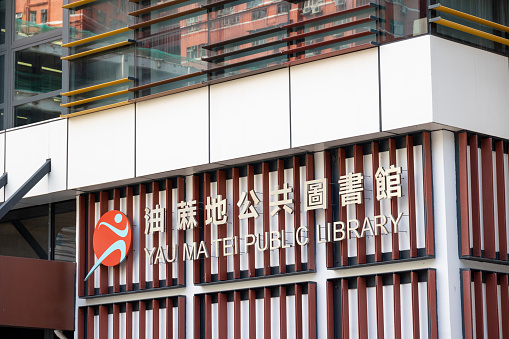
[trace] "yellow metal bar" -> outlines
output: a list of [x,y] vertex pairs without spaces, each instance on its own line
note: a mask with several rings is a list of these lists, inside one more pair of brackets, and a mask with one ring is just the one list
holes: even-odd
[[133,79],[125,78],[117,80],[116,80],[104,83],[75,90],[63,93],[60,94],[63,96],[70,96],[79,94],[100,89],[107,87],[116,85],[128,82],[133,81]]
[[59,105],[62,107],[70,107],[86,103],[103,99],[119,95],[130,93],[129,90],[125,89],[127,90],[123,90],[102,95],[85,99],[68,103]]
[[67,8],[67,9],[76,7],[80,6],[85,5],[91,2],[98,1],[96,0],[82,0],[78,1],[72,2],[70,4],[64,5],[63,4],[62,8]]
[[74,41],[69,43],[63,44],[60,46],[65,47],[72,47],[78,45],[83,44],[97,40],[107,37],[126,32],[132,30],[128,27],[124,27],[119,29],[104,33],[100,34],[90,37]]
[[60,115],[60,117],[65,118],[69,118],[99,111],[108,109],[122,106],[126,105],[131,104],[131,103],[127,101],[123,101],[123,102],[116,103],[99,107],[94,108],[77,112],[73,113]]
[[71,55],[65,57],[61,57],[61,60],[71,60],[89,55],[112,49],[120,47],[134,43],[134,41],[130,40],[126,41],[124,41],[105,46],[97,48],[83,52]]
[[433,18],[430,22],[434,23],[448,27],[470,34],[487,39],[493,41],[509,46],[509,39],[502,38],[498,36],[491,34],[466,26],[449,21],[441,18],[442,17]]
[[474,22],[502,31],[509,33],[509,27],[484,19],[453,9],[440,5],[442,4],[438,4],[433,6],[430,6],[430,10],[431,9],[456,16],[470,21]]

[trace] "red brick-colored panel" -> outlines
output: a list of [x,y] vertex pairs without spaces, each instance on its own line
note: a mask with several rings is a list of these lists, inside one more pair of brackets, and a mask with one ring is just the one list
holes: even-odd
[[[232,168],[232,185],[233,191],[232,195],[233,201],[233,221],[232,219],[233,227],[233,236],[240,240],[240,223],[239,216],[240,210],[237,204],[239,200],[239,194],[240,186],[239,188],[240,183],[239,168]],[[233,278],[238,280],[241,276],[240,261],[241,255],[239,250],[239,253],[233,255]]]
[[271,337],[271,329],[272,331],[271,324],[271,289],[266,287],[265,289],[264,287],[264,339],[270,339]]
[[432,176],[431,155],[431,137],[429,132],[423,132],[423,153],[424,175],[424,189],[425,211],[425,218],[426,240],[426,255],[435,255],[434,246],[434,233],[433,210]]
[[[120,292],[120,265],[117,265],[113,267],[113,292],[116,293]],[[113,192],[113,209],[115,210],[119,210],[120,212],[120,190],[118,189],[114,189]]]
[[357,277],[357,294],[358,316],[358,331],[360,339],[368,339],[368,330],[367,307],[367,294],[366,277]]
[[[380,166],[379,161],[379,146],[378,142],[371,142],[372,156],[372,182],[373,188],[376,188],[377,186],[375,174],[379,167]],[[381,243],[382,235],[378,233],[375,237],[375,262],[382,262],[382,241]],[[376,194],[376,189],[372,189],[373,209],[373,213],[375,216],[380,214],[381,206],[380,208],[380,203],[377,199]]]
[[472,302],[471,275],[471,271],[462,271],[462,285],[463,293],[462,297],[463,301],[463,317],[464,339],[473,339],[473,325]]
[[484,339],[484,329],[483,312],[484,314],[483,305],[482,280],[482,272],[478,271],[473,273],[474,279],[474,294],[475,308],[474,313],[475,311],[476,333],[476,339]]
[[[306,213],[306,218],[308,230],[308,237],[309,241],[307,247],[307,264],[308,270],[315,270],[315,241],[314,210],[308,210]],[[306,181],[314,180],[314,163],[312,154],[306,154],[305,158],[306,164]]]
[[[204,259],[204,282],[211,282],[211,258],[210,256]],[[208,253],[211,254],[211,229],[209,225],[204,225],[204,241],[206,244]],[[206,173],[204,175],[204,198],[209,197],[211,193],[210,182],[210,174]]]
[[341,282],[341,318],[342,338],[349,338],[349,309],[348,286],[348,279],[342,279]]
[[[395,260],[400,259],[399,240],[399,234],[393,231],[392,232],[392,259]],[[397,168],[396,157],[396,140],[391,138],[389,141],[389,165],[393,165]],[[390,201],[391,209],[391,213],[394,217],[398,215],[398,204],[397,199],[392,198]]]
[[296,284],[295,287],[295,338],[297,339],[301,339],[303,338],[302,315],[302,285]]
[[467,147],[468,143],[467,138],[467,133],[465,132],[458,135],[458,157],[459,177],[460,211],[461,225],[460,223],[461,233],[461,254],[467,257],[470,253],[470,243],[469,220],[468,186],[468,168]]
[[[156,209],[156,205],[159,205],[159,184],[157,181],[153,181],[152,184],[152,209]],[[155,265],[153,265],[152,275],[153,285],[154,289],[159,287],[159,264]],[[152,235],[152,239],[154,249],[159,247],[159,232],[155,232]],[[169,249],[170,251],[170,246]]]
[[[277,175],[279,188],[283,188],[285,182],[284,175],[284,161],[281,159],[277,159]],[[286,248],[279,248],[279,273],[286,273]],[[278,228],[280,232],[285,232],[285,210],[281,209],[278,213]]]
[[481,154],[482,176],[482,187],[483,203],[482,201],[483,215],[484,241],[484,258],[496,259],[495,236],[494,211],[493,171],[493,147],[491,138],[486,138],[481,140]]
[[[224,255],[223,246],[224,245],[222,241],[218,242],[219,253],[217,254],[218,258],[218,280],[223,281],[227,279],[227,256]],[[225,199],[227,198],[226,185],[226,172],[222,170],[217,170],[217,196],[221,195]],[[223,239],[227,237],[227,224],[223,224],[221,225],[217,225],[217,233],[218,239]]]
[[[95,228],[95,194],[92,193],[88,195],[88,232],[87,253],[88,265],[87,272],[91,272],[90,271],[94,265],[95,261],[95,257],[93,247],[93,235]],[[87,281],[87,295],[92,297],[95,293],[94,284],[95,273],[91,273]]]
[[408,200],[409,222],[410,250],[410,257],[414,258],[417,257],[416,215],[415,187],[414,164],[413,137],[409,135],[406,138],[407,171],[408,191]]
[[[100,265],[99,267],[100,275],[100,294],[108,294],[108,273],[109,267],[108,267],[104,265]],[[100,216],[102,217],[108,210],[108,199],[109,201],[108,192],[106,191],[101,191],[100,194]]]
[[234,339],[241,339],[241,296],[239,291],[235,291],[234,294]]
[[205,294],[205,325],[204,323],[205,331],[205,339],[211,339],[212,337],[212,296],[207,294],[206,296]]
[[281,286],[279,287],[280,309],[280,334],[279,339],[286,339],[287,337],[287,299],[286,301],[287,295],[286,288],[285,286]]
[[156,299],[153,300],[152,311],[152,325],[153,339],[158,339],[160,338],[159,329],[159,301]]
[[218,337],[221,338],[227,338],[228,336],[228,320],[227,313],[228,315],[227,308],[227,294],[225,293],[218,293]]
[[[270,199],[269,196],[270,192],[269,179],[269,164],[265,161],[262,165],[262,174],[263,200],[262,198],[263,212],[262,216],[263,222],[263,230],[264,234],[270,234],[270,218],[269,203]],[[263,251],[263,275],[270,275],[270,251]],[[264,242],[268,241],[268,239],[264,239]],[[251,273],[249,276],[252,277]],[[251,265],[248,267],[251,268]]]
[[471,205],[470,207],[472,219],[472,228],[473,250],[473,256],[477,257],[481,257],[481,229],[480,222],[479,181],[478,156],[478,139],[477,135],[473,135],[469,137],[470,141],[470,174],[471,182],[470,180],[471,196]]
[[[354,145],[353,149],[354,151],[354,173],[364,173],[363,148],[359,145]],[[366,264],[366,237],[361,238],[357,238],[357,264]],[[365,218],[365,210],[364,195],[361,204],[355,204],[356,218],[362,223]]]
[[[180,260],[177,265],[178,274],[177,275],[177,285],[185,285],[185,260]],[[180,201],[185,201],[185,179],[180,176],[177,180],[177,199],[180,203]],[[185,240],[185,231],[178,231],[177,239],[178,245],[178,249],[183,249]],[[180,327],[179,329],[179,337],[180,335]]]
[[87,229],[86,218],[86,212],[87,200],[85,195],[80,195],[78,199],[79,216],[78,225],[78,277],[78,296],[81,297],[85,296],[85,283],[84,279],[87,273],[85,265],[86,251],[86,233]]
[[384,339],[384,327],[383,304],[383,280],[382,276],[377,275],[375,278],[376,301],[376,312],[377,334],[377,339]]
[[499,338],[499,325],[498,302],[497,273],[490,273],[485,275],[486,285],[486,303],[487,325],[487,330],[488,338]]
[[[132,282],[133,278],[133,256],[134,246],[132,246],[127,254],[126,263],[126,291],[133,291],[133,286]],[[133,212],[134,214],[133,205],[133,187],[126,187],[126,215],[132,226],[133,224]]]
[[118,304],[114,304],[113,307],[113,339],[119,339],[120,337],[120,308]]
[[256,339],[256,294],[255,290],[249,290],[249,339]]
[[[168,250],[172,252],[173,240],[173,219],[172,215],[173,211],[173,183],[171,179],[166,179],[165,183],[166,187],[165,196],[166,220],[166,245],[168,246]],[[173,286],[173,263],[166,262],[166,286]]]
[[[344,239],[340,241],[340,246],[341,266],[349,266],[348,257],[348,239]],[[338,149],[338,159],[339,177],[346,175],[346,154],[345,149]],[[342,207],[340,203],[340,219],[346,226],[347,218],[347,206],[343,206]]]
[[139,310],[138,314],[139,318],[138,325],[139,323],[139,328],[138,339],[145,339],[146,337],[146,314],[147,316],[146,309],[146,302],[144,301],[139,301]]
[[[300,220],[301,216],[300,186],[300,159],[296,155],[293,159],[293,181],[294,213],[294,226],[295,232],[299,228],[301,224]],[[301,255],[301,246],[294,246],[295,256],[295,271],[299,272],[302,270]]]
[[505,187],[504,154],[504,146],[503,141],[496,141],[496,176],[497,180],[496,185],[497,213],[498,224],[499,244],[499,259],[507,261],[508,260],[507,245],[506,213]]
[[[248,254],[248,273],[249,277],[256,277],[255,266],[255,250],[254,246],[250,246]],[[247,197],[252,204],[254,203],[250,194],[251,190],[254,190],[254,166],[250,165],[247,168],[247,179],[248,193]],[[255,234],[255,229],[254,218],[248,218],[248,234]]]
[[419,313],[419,304],[418,281],[418,276],[417,272],[411,272],[411,288],[412,310],[412,317],[413,339],[420,339],[419,318],[420,318]]
[[139,247],[138,251],[139,255],[139,289],[143,291],[146,287],[146,261],[145,252],[146,242],[145,235],[146,219],[143,217],[145,213],[146,201],[146,188],[145,184],[140,184],[139,187]]
[[178,300],[178,339],[185,339],[186,337],[186,308],[185,297],[179,295]]
[[393,294],[394,316],[394,339],[401,339],[401,309],[400,286],[400,275],[396,273],[393,276]]
[[[325,211],[325,229],[327,229],[329,222],[331,225],[333,221],[332,199],[331,197],[332,193],[330,187],[327,187],[326,193],[327,195],[327,207]],[[324,177],[327,181],[327,183],[331,183],[331,178],[332,174],[331,167],[331,156],[329,151],[324,151]],[[333,242],[327,242],[325,246],[326,252],[326,267],[330,268],[334,267],[333,246]],[[328,232],[323,232],[326,234]]]

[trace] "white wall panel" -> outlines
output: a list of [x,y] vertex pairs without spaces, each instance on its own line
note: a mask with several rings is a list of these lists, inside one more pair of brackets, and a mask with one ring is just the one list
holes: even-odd
[[424,36],[386,45],[380,47],[381,104],[382,116],[382,131],[388,131],[394,129],[431,122],[432,118],[432,83],[430,41],[430,35]]
[[464,129],[473,130],[478,132],[500,137],[509,138],[509,132],[507,128],[509,121],[507,110],[509,106],[509,66],[507,57],[484,51],[480,49],[467,46],[436,37],[431,37],[431,57],[433,93],[433,113],[434,121]]
[[210,161],[214,162],[290,148],[289,83],[288,69],[283,69],[241,79],[210,86]]
[[68,182],[69,188],[84,187],[112,181],[117,181],[134,177],[134,130],[135,126],[134,111],[134,105],[128,105],[108,110],[76,117],[69,119],[69,147],[68,151],[69,155],[68,168],[69,173]]
[[208,138],[208,89],[206,87],[147,101],[136,104],[136,176],[142,176],[208,163]]
[[45,163],[46,159],[51,158],[51,172],[42,179],[26,196],[27,197],[65,190],[66,189],[67,135],[67,120],[57,120],[25,128],[16,129],[6,132],[5,147],[6,145],[5,169],[8,174],[8,183],[5,188],[6,198],[12,195],[23,184]]
[[296,147],[371,133],[379,132],[378,48],[370,49],[296,66],[291,68],[291,85],[292,147]]

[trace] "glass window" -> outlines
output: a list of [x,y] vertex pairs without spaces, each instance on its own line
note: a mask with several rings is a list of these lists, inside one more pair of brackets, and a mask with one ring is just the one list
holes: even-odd
[[27,0],[15,0],[15,35],[16,39],[20,39],[41,33],[54,30],[62,27],[63,10],[62,9],[62,0],[50,0],[42,2],[39,2]]
[[[0,55],[0,79],[4,80],[4,67],[5,57],[4,55]],[[3,104],[4,102],[4,81],[0,81],[0,104]]]
[[0,44],[4,44],[5,42],[5,29],[6,27],[5,22],[5,18],[6,0],[0,0]]
[[41,12],[41,23],[46,23],[47,21],[47,9],[42,9]]
[[15,57],[16,62],[15,67],[15,90],[14,99],[19,100],[28,97],[61,89],[62,85],[62,63],[60,58],[62,54],[61,40],[35,46],[16,52]]
[[61,106],[60,108],[61,98],[60,96],[59,96],[49,98],[31,102],[26,104],[20,105],[15,107],[15,126],[21,126],[37,122],[55,118],[60,116],[61,112]]
[[42,205],[23,209],[11,210],[0,222],[0,255],[30,258],[56,260],[74,262],[76,255],[75,235],[76,231],[76,200],[70,200],[57,203]]

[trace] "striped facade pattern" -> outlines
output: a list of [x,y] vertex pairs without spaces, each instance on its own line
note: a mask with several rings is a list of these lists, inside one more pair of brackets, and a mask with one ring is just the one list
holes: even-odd
[[[376,275],[378,264],[434,258],[434,242],[431,181],[431,133],[425,132],[405,136],[385,139],[318,152],[273,159],[181,177],[175,177],[85,194],[78,196],[78,297],[88,300],[103,296],[105,304],[80,307],[77,316],[78,338],[150,338],[185,338],[185,305],[192,305],[194,338],[314,338],[328,334],[328,338],[407,337],[417,338],[436,337],[436,297],[435,274],[434,270],[425,270]],[[127,215],[133,226],[133,246],[125,261],[115,268],[99,267],[85,283],[84,278],[96,260],[92,246],[94,228],[101,215],[111,209],[118,209]],[[315,254],[325,250],[325,262],[320,270],[348,267],[365,267],[368,275],[327,281],[327,305],[318,305],[316,282],[291,283],[291,275],[317,272]],[[387,216],[387,233],[324,243],[329,223],[367,218],[372,221],[377,214]],[[401,168],[402,197],[377,201],[374,174],[380,166],[387,169],[391,164]],[[349,173],[363,173],[363,203],[341,207],[339,177]],[[304,210],[306,181],[326,179],[326,206],[322,209]],[[220,195],[227,198],[227,223],[206,225],[206,197],[216,198]],[[185,231],[177,231],[177,203],[197,200],[196,219],[199,227]],[[158,206],[166,208],[166,232],[146,234],[145,209]],[[185,270],[187,261],[182,260],[183,245],[204,241],[211,256],[192,261]],[[167,255],[171,257],[172,247],[177,248],[177,261],[160,264],[150,264],[145,248],[168,247]],[[289,213],[283,209],[271,217],[275,195],[270,193],[286,184],[291,187]],[[164,291],[169,297],[118,303],[108,300],[120,295],[143,299],[143,291]],[[241,284],[251,278],[282,277],[282,285],[246,288]],[[212,240],[226,237],[239,237],[239,250],[232,255],[224,255],[222,243],[212,246]],[[287,235],[285,248],[266,249],[265,234],[278,231]],[[241,207],[239,201],[244,192],[259,214],[258,218],[240,219]],[[309,228],[301,236],[309,238],[309,244],[301,246],[289,245],[292,233],[302,226]],[[327,308],[329,329],[317,329],[317,307]],[[191,276],[197,294],[173,297],[185,288],[185,274]],[[244,251],[246,234],[259,234],[261,241]],[[401,214],[399,232],[394,234],[389,217]],[[213,292],[213,285],[222,282],[234,283],[230,289]],[[395,316],[378,316],[381,306],[385,314],[394,312]],[[166,309],[171,303],[174,310],[172,320]],[[389,327],[399,325],[400,330],[390,332]],[[259,202],[250,195],[251,190],[257,194]],[[208,286],[206,293],[199,287]]]
[[78,339],[107,338],[111,338],[115,339],[124,338],[128,339],[135,338],[143,339],[147,338],[172,338],[185,339],[185,313],[186,301],[184,296],[173,297],[120,303],[108,304],[97,306],[83,307],[78,309]]
[[[336,268],[384,262],[392,262],[404,259],[414,259],[434,256],[434,236],[431,163],[431,138],[429,133],[425,132],[420,134],[371,142],[367,144],[359,144],[330,151],[325,157],[324,162],[326,175],[334,185],[332,190],[326,215],[326,223],[340,220],[345,223],[351,219],[363,220],[364,218],[382,214],[396,216],[400,213],[404,213],[398,234],[389,229],[390,235],[379,234],[372,237],[345,240],[335,243],[328,243],[326,248],[327,268]],[[393,198],[376,201],[376,181],[375,174],[380,165],[386,168],[392,165],[402,168],[401,180],[403,197],[399,199]],[[339,189],[337,184],[339,177],[353,172],[363,173],[365,192],[363,203],[355,206],[341,206],[339,202]]]
[[463,334],[465,339],[502,338],[509,338],[509,275],[506,273],[499,273],[488,271],[466,269],[461,271],[462,295],[463,321]]
[[508,264],[508,222],[507,218],[509,186],[509,168],[507,152],[507,145],[504,141],[463,132],[457,134],[457,147],[458,151],[457,164],[459,195],[459,204],[458,211],[460,227],[461,249],[461,257],[470,259],[488,261],[504,264]]
[[437,325],[436,272],[431,269],[425,270],[401,272],[328,280],[327,285],[327,296],[328,338],[415,338],[438,338]]
[[[267,339],[274,338],[317,338],[316,315],[316,283],[299,283],[295,284],[273,286],[251,289],[246,289],[200,295],[195,295],[194,299],[196,315],[194,319],[195,333],[195,338],[232,338],[236,339],[245,338],[253,339],[262,337]],[[199,316],[204,313],[204,317]]]

